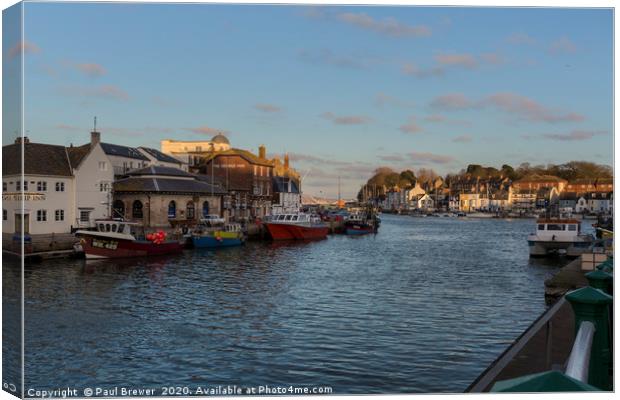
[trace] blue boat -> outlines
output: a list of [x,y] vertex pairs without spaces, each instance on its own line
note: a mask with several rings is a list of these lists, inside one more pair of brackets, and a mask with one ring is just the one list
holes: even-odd
[[227,224],[222,227],[210,228],[212,229],[201,227],[194,231],[192,238],[193,244],[195,248],[215,248],[239,246],[245,243],[245,236],[239,224]]

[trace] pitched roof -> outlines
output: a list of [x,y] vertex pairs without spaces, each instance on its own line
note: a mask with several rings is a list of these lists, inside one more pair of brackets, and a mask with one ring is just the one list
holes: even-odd
[[245,159],[249,162],[253,164],[268,166],[273,166],[273,162],[265,159],[262,159],[250,152],[246,150],[232,148],[227,150],[207,153],[204,157],[204,162],[207,162],[218,156],[239,156]]
[[66,148],[69,157],[70,163],[72,168],[77,168],[85,157],[89,154],[91,148],[90,144],[86,144],[81,146],[75,147],[71,146]]
[[206,194],[223,194],[227,193],[221,187],[193,179],[177,179],[170,177],[153,177],[134,176],[122,179],[113,183],[113,188],[115,192],[143,192],[160,193],[164,192],[169,193],[186,193],[193,194],[197,193]]
[[[278,192],[282,193],[293,193],[299,194],[300,192],[296,181],[289,178],[276,176],[272,178],[272,187],[274,193]],[[288,188],[288,184],[289,180],[291,183],[291,188],[290,192],[289,192]]]
[[[64,176],[72,176],[72,172],[66,148],[64,146],[35,143],[24,143],[24,174],[31,175]],[[3,175],[17,175],[22,173],[21,168],[22,157],[21,150],[21,144],[13,144],[3,146],[2,166],[3,164]]]
[[130,176],[136,176],[151,175],[164,176],[187,177],[194,178],[194,175],[177,168],[160,166],[151,165],[143,168],[130,171],[125,175]]
[[181,161],[158,150],[156,149],[141,146],[138,149],[142,150],[147,153],[154,158],[159,161],[164,162],[180,164],[182,163]]
[[138,149],[126,146],[119,145],[106,143],[100,143],[101,147],[107,155],[111,155],[149,161],[149,159],[141,153]]

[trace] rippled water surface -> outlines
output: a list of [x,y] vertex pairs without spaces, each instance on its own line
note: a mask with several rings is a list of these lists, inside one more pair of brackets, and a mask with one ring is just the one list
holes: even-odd
[[[533,228],[533,220],[460,220],[448,218],[418,218],[384,215],[380,234],[361,237],[332,236],[323,241],[307,243],[252,242],[243,247],[213,251],[189,250],[178,256],[158,259],[99,262],[80,260],[54,260],[27,267],[25,287],[26,388],[82,387],[109,385],[144,387],[163,385],[330,385],[338,393],[460,392],[504,350],[507,345],[545,309],[543,281],[566,260],[533,261],[528,258],[526,236]],[[5,281],[5,292],[13,287]]]

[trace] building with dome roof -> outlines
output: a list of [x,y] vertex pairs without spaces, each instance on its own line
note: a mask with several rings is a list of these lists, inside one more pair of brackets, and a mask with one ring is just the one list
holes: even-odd
[[218,133],[210,140],[188,141],[182,140],[164,139],[160,141],[161,151],[163,153],[171,156],[190,166],[196,165],[198,164],[199,156],[207,152],[214,152],[230,150],[231,149],[231,145],[227,137],[223,133]]

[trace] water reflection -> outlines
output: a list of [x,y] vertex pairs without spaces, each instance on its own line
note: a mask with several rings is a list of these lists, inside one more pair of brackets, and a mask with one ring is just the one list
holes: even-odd
[[26,271],[26,347],[27,387],[43,388],[64,386],[221,384],[256,385],[330,385],[336,393],[456,392],[463,390],[545,307],[543,283],[565,260],[529,260],[525,238],[533,221],[426,219],[385,215],[380,234],[361,237],[331,236],[327,241],[278,243],[249,242],[245,246],[218,251],[194,250],[161,259],[109,261],[62,260],[30,266]]

